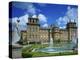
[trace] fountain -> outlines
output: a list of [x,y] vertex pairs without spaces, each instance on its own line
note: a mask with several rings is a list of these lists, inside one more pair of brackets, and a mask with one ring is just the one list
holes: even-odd
[[[74,40],[77,40],[75,39],[74,39],[76,37],[72,36],[74,37],[73,39],[72,38],[72,43],[64,45],[64,47],[59,46],[61,47],[54,47],[53,43],[53,39],[51,34],[50,33],[50,37],[49,40],[50,38],[49,46],[45,48],[38,49],[35,51],[42,52],[53,53],[57,52],[61,52],[72,51],[75,45],[75,41],[73,41]],[[51,30],[50,31],[51,33]]]
[[[50,35],[50,39],[49,37],[50,41],[49,44],[49,48],[52,48],[53,46],[53,39],[51,34]],[[51,33],[51,29],[50,32]]]
[[52,48],[53,46],[53,40],[54,39],[50,38],[49,48]]

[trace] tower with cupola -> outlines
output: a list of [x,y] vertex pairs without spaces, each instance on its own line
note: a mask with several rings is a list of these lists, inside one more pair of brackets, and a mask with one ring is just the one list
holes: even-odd
[[74,37],[75,38],[77,39],[77,26],[75,20],[73,22],[70,20],[67,24],[68,37],[68,41],[72,41]]
[[40,26],[38,17],[28,17],[27,30],[27,42],[30,43],[39,43],[40,42],[39,37],[39,28]]

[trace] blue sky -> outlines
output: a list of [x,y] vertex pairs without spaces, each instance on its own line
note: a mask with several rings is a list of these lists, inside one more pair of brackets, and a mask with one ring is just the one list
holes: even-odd
[[11,10],[9,11],[10,15],[9,16],[10,20],[12,20],[14,26],[14,22],[15,23],[17,19],[20,19],[20,28],[23,30],[27,29],[26,28],[26,24],[28,21],[27,17],[28,18],[30,16],[34,17],[38,16],[41,26],[42,27],[47,27],[52,24],[55,24],[61,28],[65,28],[67,22],[70,20],[73,22],[75,20],[77,24],[78,16],[78,7],[75,5],[67,5],[55,4],[51,4],[37,3],[22,2],[12,2],[12,5],[9,6],[10,10],[12,7],[12,12]]

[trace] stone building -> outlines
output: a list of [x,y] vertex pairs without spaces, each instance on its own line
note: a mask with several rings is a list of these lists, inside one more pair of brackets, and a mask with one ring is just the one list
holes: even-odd
[[77,26],[75,22],[71,22],[71,20],[68,24],[67,22],[67,26],[68,36],[68,40],[70,40],[70,41],[74,38],[78,39],[77,32]]
[[21,31],[21,41],[19,42],[23,42],[21,43],[26,44],[27,38],[27,31],[23,31],[25,30]]
[[[54,42],[67,42],[72,40],[74,36],[77,40],[78,39],[77,34],[77,27],[75,22],[69,22],[66,24],[66,28],[65,29],[61,29],[57,26],[55,26],[48,28],[41,28],[39,23],[39,19],[37,18],[33,18],[29,17],[28,20],[27,26],[27,30],[26,31],[22,31],[21,33],[22,35],[20,36],[24,37],[20,39],[22,40],[24,44],[32,43],[36,43],[34,44],[39,43],[48,43],[50,38],[50,34],[51,34]],[[51,33],[50,31],[51,29]]]
[[49,29],[47,28],[40,28],[40,39],[41,43],[45,43],[49,42]]
[[53,26],[52,29],[52,36],[54,41],[58,41],[59,43],[59,41],[63,42],[66,41],[64,42],[73,40],[73,38],[77,38],[75,39],[79,38],[77,36],[77,27],[75,22],[70,22],[72,21],[68,22],[66,25],[66,28],[64,29],[60,29],[59,27]]
[[65,29],[60,29],[60,39],[62,42],[67,41],[68,41],[68,31]]
[[53,26],[52,29],[52,36],[54,41],[59,41],[60,39],[60,31],[59,27],[55,26]]
[[38,18],[28,18],[29,23],[28,21],[27,26],[27,42],[34,43],[40,43],[40,36],[39,32],[40,30],[40,26]]

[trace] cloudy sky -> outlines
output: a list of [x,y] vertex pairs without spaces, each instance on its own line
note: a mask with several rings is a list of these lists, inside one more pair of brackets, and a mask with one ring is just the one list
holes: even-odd
[[30,16],[34,17],[38,17],[39,18],[39,22],[41,25],[41,27],[47,27],[52,24],[55,24],[61,28],[65,28],[67,22],[71,20],[73,23],[74,19],[77,23],[78,17],[78,7],[75,5],[64,5],[54,4],[50,4],[36,3],[22,2],[13,2],[11,3],[10,1],[9,8],[9,21],[12,22],[13,28],[14,30],[16,22],[19,18],[20,21],[19,26],[20,26],[20,30],[25,30],[27,26],[26,25],[27,21],[28,23],[28,17]]

